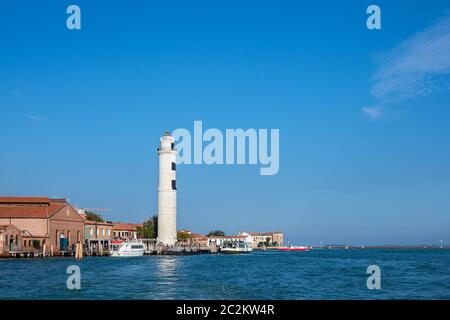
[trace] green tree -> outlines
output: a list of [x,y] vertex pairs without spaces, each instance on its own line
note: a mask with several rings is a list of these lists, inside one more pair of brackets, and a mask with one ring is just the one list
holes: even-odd
[[177,234],[177,240],[180,242],[185,241],[191,238],[192,236],[192,235],[186,232],[180,231],[178,231]]
[[207,235],[208,237],[215,236],[225,236],[225,233],[223,231],[219,230],[212,230],[214,231],[210,231]]
[[102,216],[96,213],[89,211],[85,211],[86,217],[87,220],[91,221],[100,222],[104,222],[104,220]]
[[153,239],[157,237],[157,217],[156,215],[144,221],[144,222],[142,227],[138,227],[137,230],[141,237],[148,239]]

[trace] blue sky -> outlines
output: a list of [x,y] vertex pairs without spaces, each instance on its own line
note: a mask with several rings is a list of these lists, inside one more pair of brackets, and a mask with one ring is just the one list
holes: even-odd
[[[370,31],[366,27],[368,1],[321,1],[315,4],[296,1],[136,1],[132,4],[122,1],[77,1],[73,2],[59,1],[1,1],[0,6],[0,195],[42,195],[66,197],[76,206],[112,208],[104,216],[109,220],[140,221],[156,213],[157,167],[156,146],[164,129],[193,128],[193,120],[202,120],[204,128],[280,128],[280,172],[274,176],[259,176],[259,166],[224,166],[187,165],[178,167],[178,227],[205,233],[212,229],[222,229],[226,232],[284,230],[287,239],[298,244],[340,243],[363,244],[450,242],[450,125],[450,49],[450,6],[447,1],[376,2],[382,9],[382,30]],[[74,3],[81,7],[82,30],[70,32],[66,27],[66,7]]]

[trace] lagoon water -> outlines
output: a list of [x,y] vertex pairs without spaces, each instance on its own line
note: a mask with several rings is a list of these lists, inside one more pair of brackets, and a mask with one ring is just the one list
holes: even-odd
[[[185,256],[148,256],[133,258],[87,257],[80,261],[70,258],[28,259],[0,259],[0,299],[450,299],[450,250],[434,249],[362,249],[360,250],[315,250],[308,252],[254,252],[248,255],[226,255],[220,254]],[[77,291],[68,290],[66,286],[67,275],[66,271],[67,267],[75,264],[81,268],[81,289]],[[368,266],[376,264],[381,268],[381,290],[369,290],[366,285],[367,277],[366,270]]]

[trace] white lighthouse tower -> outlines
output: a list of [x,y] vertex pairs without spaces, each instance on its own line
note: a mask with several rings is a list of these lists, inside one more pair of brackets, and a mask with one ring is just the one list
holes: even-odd
[[166,131],[164,135],[160,139],[160,144],[158,148],[159,164],[159,176],[158,199],[158,236],[157,241],[165,245],[173,245],[177,242],[176,221],[176,151],[174,148],[174,139],[169,131]]

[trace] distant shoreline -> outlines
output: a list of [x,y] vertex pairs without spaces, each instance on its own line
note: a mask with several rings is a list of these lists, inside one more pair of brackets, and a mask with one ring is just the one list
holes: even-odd
[[337,249],[450,249],[450,245],[442,245],[444,246],[438,245],[369,245],[365,246],[361,245],[362,246],[350,245],[325,245],[321,246],[314,246],[311,248],[316,249],[330,250]]

